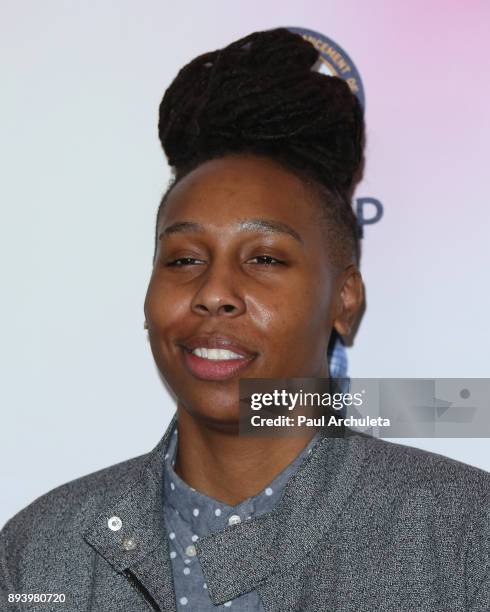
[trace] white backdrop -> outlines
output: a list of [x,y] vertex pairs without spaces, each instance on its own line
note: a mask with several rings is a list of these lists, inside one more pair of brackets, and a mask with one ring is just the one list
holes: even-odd
[[[169,177],[157,136],[157,109],[164,91],[179,69],[199,53],[219,48],[253,31],[281,26],[298,26],[322,32],[346,50],[360,71],[366,90],[368,142],[366,175],[356,195],[381,199],[385,210],[381,222],[366,228],[362,269],[367,289],[367,310],[353,348],[349,349],[351,377],[488,377],[490,293],[487,284],[490,263],[488,161],[490,79],[488,29],[490,5],[484,1],[391,2],[387,0],[264,3],[209,0],[204,3],[113,0],[94,2],[3,0],[0,6],[1,124],[1,249],[2,283],[1,488],[0,525],[36,497],[65,482],[150,450],[160,440],[173,412],[173,404],[157,374],[143,327],[143,301],[151,270],[155,211]],[[402,440],[490,470],[488,440],[423,440]]]

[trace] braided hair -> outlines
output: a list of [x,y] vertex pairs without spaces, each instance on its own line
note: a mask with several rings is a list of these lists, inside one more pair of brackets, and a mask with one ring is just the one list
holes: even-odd
[[[218,50],[200,55],[183,67],[165,92],[159,108],[159,137],[173,174],[173,180],[163,196],[157,214],[156,227],[168,196],[175,184],[204,161],[230,154],[248,153],[268,156],[304,180],[320,199],[326,224],[327,239],[337,253],[360,262],[360,230],[351,205],[352,192],[363,169],[364,124],[362,106],[343,79],[322,74],[314,70],[320,54],[311,43],[284,27],[253,33]],[[157,246],[157,229],[155,235],[155,254]]]

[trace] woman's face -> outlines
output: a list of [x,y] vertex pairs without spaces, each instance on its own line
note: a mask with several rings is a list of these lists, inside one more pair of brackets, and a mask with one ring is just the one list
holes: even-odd
[[[205,162],[180,181],[171,191],[159,220],[156,257],[144,305],[151,348],[157,367],[177,397],[179,406],[205,422],[225,425],[238,422],[239,406],[239,378],[277,378],[328,377],[327,346],[333,325],[342,334],[347,333],[362,299],[362,280],[353,265],[340,269],[331,264],[320,214],[320,206],[301,179],[269,158],[249,155],[235,155]],[[208,345],[220,348],[218,336],[234,353],[248,355],[243,359],[223,360],[230,354],[214,353],[218,360],[193,354],[189,350]]]

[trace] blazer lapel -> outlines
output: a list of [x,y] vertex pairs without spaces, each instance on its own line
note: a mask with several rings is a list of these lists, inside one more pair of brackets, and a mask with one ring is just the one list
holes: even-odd
[[335,530],[336,521],[349,499],[359,477],[364,456],[364,445],[360,436],[348,436],[344,438],[329,437],[325,432],[325,437],[303,461],[286,486],[281,499],[273,511],[246,522],[231,526],[196,541],[196,550],[213,604],[221,604],[247,592],[254,590],[271,575],[283,572],[300,558],[308,553],[321,537],[328,539],[328,534]]

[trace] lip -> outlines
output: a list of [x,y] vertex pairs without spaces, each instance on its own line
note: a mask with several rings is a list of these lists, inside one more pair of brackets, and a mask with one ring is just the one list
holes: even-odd
[[180,344],[182,346],[190,351],[198,347],[227,349],[245,357],[253,357],[258,356],[256,352],[252,351],[238,342],[233,338],[222,335],[199,335],[197,336],[193,336]]
[[[247,369],[258,354],[251,351],[231,338],[223,336],[194,336],[180,344],[182,351],[185,365],[192,375],[203,380],[212,380],[219,381],[233,378]],[[228,349],[244,357],[240,358],[227,360],[209,360],[192,354],[192,350],[199,347]]]

